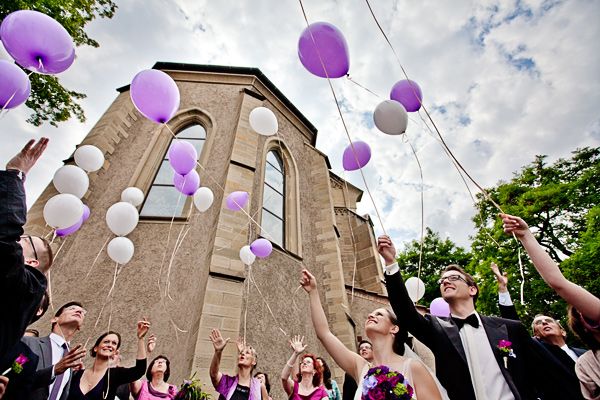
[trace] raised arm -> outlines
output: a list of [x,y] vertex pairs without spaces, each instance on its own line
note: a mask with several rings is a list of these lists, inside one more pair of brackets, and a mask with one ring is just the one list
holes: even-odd
[[388,236],[383,235],[378,238],[378,251],[385,261],[386,267],[386,287],[390,304],[399,321],[401,321],[404,327],[420,341],[430,348],[434,344],[433,337],[433,330],[430,321],[421,315],[416,309],[413,302],[408,294],[397,264],[395,260],[396,254],[396,250],[391,240]]
[[309,294],[309,300],[312,323],[318,338],[328,352],[342,369],[350,374],[358,382],[361,371],[366,362],[362,357],[350,350],[330,331],[325,313],[324,312],[317,289],[316,278],[305,268],[302,272],[302,277],[300,282],[305,291]]
[[505,233],[509,234],[513,234],[518,238],[529,255],[533,264],[540,275],[547,284],[555,290],[557,294],[580,311],[585,317],[594,321],[600,321],[600,299],[589,292],[580,286],[566,279],[561,272],[558,266],[546,252],[533,235],[525,221],[519,217],[506,214],[499,214],[502,219]]
[[292,347],[293,352],[283,369],[281,375],[281,379],[284,390],[289,397],[292,393],[294,384],[294,381],[291,376],[295,365],[296,365],[298,356],[308,347],[304,343],[304,337],[300,337],[299,335],[295,335],[289,342],[291,349]]
[[209,338],[213,344],[214,350],[213,358],[212,358],[209,370],[210,377],[214,388],[217,389],[223,375],[219,370],[220,366],[221,355],[223,350],[231,338],[224,339],[218,329],[213,329],[210,333]]
[[[139,379],[132,382],[130,383],[129,387],[131,392],[136,399],[138,396],[142,386],[142,381],[143,380]],[[156,336],[152,333],[148,338],[146,346],[147,354],[148,355],[150,355],[154,350],[156,346]]]
[[500,314],[502,318],[510,319],[519,321],[520,319],[516,311],[516,309],[511,299],[507,288],[508,282],[508,277],[506,272],[501,273],[498,266],[493,262],[491,262],[490,267],[496,279],[498,287],[499,303]]

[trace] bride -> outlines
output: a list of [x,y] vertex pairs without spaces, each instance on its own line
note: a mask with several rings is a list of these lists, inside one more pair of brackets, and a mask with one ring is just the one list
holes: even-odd
[[436,381],[425,365],[417,358],[411,358],[404,355],[407,332],[400,327],[393,311],[383,308],[376,309],[369,315],[365,324],[365,332],[372,344],[373,352],[373,360],[371,365],[359,355],[350,350],[330,331],[317,289],[317,283],[315,278],[308,270],[303,269],[300,284],[309,295],[309,299],[312,322],[317,336],[327,351],[341,368],[359,382],[358,389],[355,396],[355,400],[374,398],[393,399],[425,399],[437,400],[448,399],[445,390]]

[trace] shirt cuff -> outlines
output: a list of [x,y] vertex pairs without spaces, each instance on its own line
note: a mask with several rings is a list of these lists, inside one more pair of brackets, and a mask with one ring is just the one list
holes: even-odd
[[513,304],[512,299],[511,301],[510,293],[508,292],[500,292],[498,298],[499,296],[499,304],[501,305],[508,306],[512,306]]
[[399,267],[397,262],[394,262],[394,263],[388,266],[385,266],[385,274],[388,275],[392,275],[399,271]]
[[52,366],[51,375],[51,382],[53,382],[55,378],[55,365]]

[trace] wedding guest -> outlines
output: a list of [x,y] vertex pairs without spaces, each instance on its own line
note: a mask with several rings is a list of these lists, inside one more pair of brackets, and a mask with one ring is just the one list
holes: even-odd
[[218,329],[213,329],[210,333],[209,338],[213,344],[214,352],[209,371],[212,383],[214,387],[220,395],[219,400],[265,400],[269,398],[265,386],[256,378],[252,378],[252,372],[257,363],[257,354],[254,348],[248,345],[242,340],[238,340],[237,344],[238,352],[237,372],[235,376],[224,374],[220,371],[220,362],[223,350],[231,338],[224,339]]
[[571,304],[568,309],[569,325],[571,329],[582,341],[590,349],[578,358],[575,367],[576,374],[579,379],[582,393],[585,399],[596,400],[600,400],[600,325],[588,319]]
[[323,369],[323,375],[321,385],[325,387],[328,393],[329,400],[342,400],[341,394],[338,386],[336,381],[331,379],[331,371],[328,365],[324,359],[320,357],[317,357],[317,361]]
[[303,343],[304,338],[297,335],[289,341],[291,347],[293,351],[292,355],[284,367],[281,374],[281,379],[284,390],[291,400],[328,400],[329,396],[325,387],[321,385],[323,374],[323,368],[318,362],[316,356],[309,354],[304,354],[300,359],[299,371],[294,380],[291,376],[291,373],[299,355],[304,352],[307,346]]
[[74,373],[68,400],[114,400],[117,388],[124,383],[129,383],[138,379],[143,375],[146,368],[146,345],[144,338],[150,327],[150,323],[145,318],[137,323],[137,353],[135,366],[129,368],[119,367],[109,368],[111,360],[118,354],[121,343],[121,336],[117,332],[109,331],[101,335],[96,341],[89,353],[94,359],[92,367]]
[[263,386],[265,386],[268,396],[268,400],[272,400],[271,396],[270,395],[270,387],[271,389],[269,378],[267,374],[262,372],[256,372],[254,376],[256,378],[260,381]]
[[[355,380],[350,374],[346,372],[344,378],[344,382],[342,392],[342,396],[343,400],[353,400],[357,389],[357,385]],[[358,354],[362,357],[368,362],[371,363],[373,359],[373,355],[372,346],[371,342],[363,338],[358,345]]]

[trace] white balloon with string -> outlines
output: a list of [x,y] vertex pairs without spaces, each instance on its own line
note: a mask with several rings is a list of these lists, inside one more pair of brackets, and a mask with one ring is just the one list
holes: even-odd
[[196,207],[200,212],[204,212],[208,210],[212,204],[214,200],[214,195],[211,189],[207,187],[198,188],[193,197],[193,202]]
[[126,264],[130,261],[134,254],[134,246],[133,242],[129,239],[125,237],[114,237],[108,244],[107,248],[107,252],[110,258],[117,263],[122,265]]
[[278,130],[278,122],[276,117],[274,113],[269,109],[265,107],[257,107],[252,110],[249,115],[249,122],[252,129],[256,132],[261,135],[268,136],[275,135]]
[[99,170],[103,166],[105,159],[103,154],[101,150],[95,146],[91,145],[85,145],[78,147],[74,154],[74,158],[77,165],[88,172],[93,172]]
[[241,248],[239,252],[239,256],[242,262],[247,265],[251,265],[255,261],[256,257],[252,252],[249,245],[246,245]]
[[402,104],[394,100],[385,100],[378,104],[373,115],[374,123],[379,130],[390,135],[398,135],[402,134],[406,131],[408,122],[408,115],[406,110]]
[[89,179],[85,171],[77,166],[73,165],[65,165],[56,171],[53,178],[53,183],[56,189],[61,193],[68,193],[80,198],[84,196],[89,187]]
[[425,286],[424,282],[420,279],[416,277],[411,277],[406,280],[405,285],[410,298],[413,302],[417,302],[419,300],[424,296],[425,292]]
[[131,204],[127,202],[119,202],[114,204],[107,210],[106,217],[106,221],[109,228],[116,236],[125,236],[134,230],[138,223],[139,219],[138,210]]
[[128,187],[122,191],[121,196],[121,201],[126,202],[131,204],[135,207],[141,205],[144,200],[144,194],[139,188],[135,187]]

